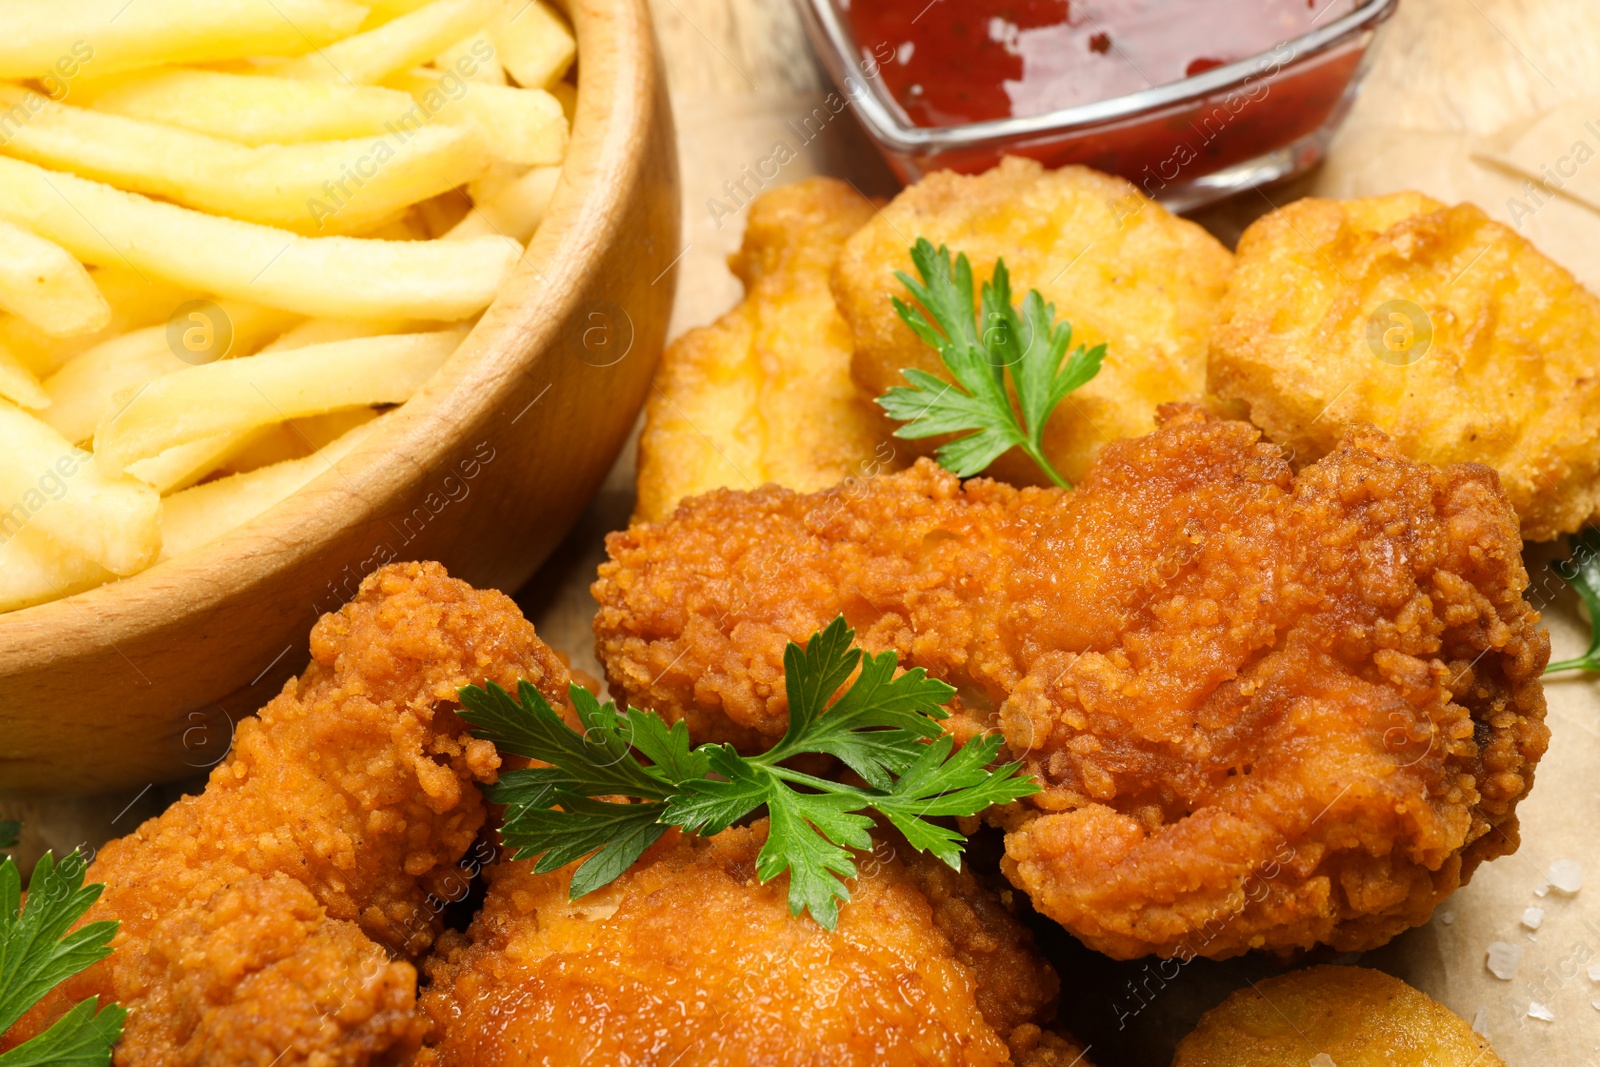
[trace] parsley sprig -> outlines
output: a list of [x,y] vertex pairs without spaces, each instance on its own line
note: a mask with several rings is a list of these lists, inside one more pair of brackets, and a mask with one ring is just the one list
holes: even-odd
[[1063,362],[1073,334],[1070,323],[1055,324],[1055,308],[1036,290],[1029,291],[1019,310],[1011,302],[1009,275],[1003,260],[998,260],[992,278],[981,287],[982,331],[975,317],[971,266],[964,252],[952,262],[949,249],[919,238],[910,253],[921,283],[902,272],[895,273],[922,308],[895,298],[892,305],[899,316],[923,341],[937,350],[955,383],[914,367],[901,370],[910,385],[891,388],[877,401],[892,418],[904,422],[895,435],[908,440],[946,434],[965,434],[938,447],[937,461],[961,478],[978,474],[1013,446],[1023,449],[1056,485],[1070,487],[1043,453],[1043,433],[1051,414],[1067,395],[1095,377],[1105,357],[1105,344],[1087,350],[1081,345]]
[[1590,644],[1584,654],[1578,657],[1550,664],[1546,669],[1546,673],[1576,669],[1594,672],[1600,671],[1600,528],[1590,528],[1572,539],[1573,556],[1570,560],[1551,564],[1556,573],[1571,585],[1581,598],[1589,613],[1592,631]]
[[[20,872],[13,858],[0,863],[0,1034],[6,1031],[55,986],[111,954],[110,942],[119,924],[113,921],[96,921],[68,934],[70,928],[100,896],[103,884],[82,885],[87,865],[76,851],[58,866],[48,852],[35,865],[26,907],[22,906]],[[89,997],[74,1006],[46,1031],[0,1056],[0,1067],[103,1067],[110,1062],[113,1044],[120,1038],[127,1011],[114,1004],[99,1008],[98,997]]]
[[[535,870],[545,874],[588,855],[573,874],[570,895],[575,900],[615,880],[671,825],[709,837],[766,808],[769,835],[757,858],[756,875],[763,883],[789,871],[789,908],[832,930],[856,869],[852,851],[872,848],[870,810],[899,830],[912,847],[959,868],[962,834],[929,818],[972,815],[1039,791],[1016,763],[990,769],[1003,740],[997,734],[974,740],[952,755],[953,739],[937,725],[954,690],[916,667],[898,675],[895,653],[867,654],[852,646],[854,635],[841,616],[802,646],[789,643],[784,658],[790,721],[784,737],[761,755],[743,756],[724,743],[691,747],[687,727],[635,708],[620,712],[575,684],[569,691],[585,733],[572,730],[533,686],[522,681],[515,698],[495,684],[461,689],[462,717],[502,750],[544,761],[550,766],[507,772],[489,791],[490,801],[508,806],[502,834],[518,860],[537,857]],[[794,756],[831,754],[869,783],[863,787],[836,782],[786,766]]]

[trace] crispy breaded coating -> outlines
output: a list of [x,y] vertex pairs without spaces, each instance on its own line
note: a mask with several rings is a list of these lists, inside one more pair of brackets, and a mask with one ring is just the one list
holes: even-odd
[[490,869],[491,892],[466,937],[447,934],[427,969],[433,981],[421,1002],[435,1024],[418,1067],[520,1067],[533,1064],[624,1063],[644,1067],[739,1065],[919,1067],[1012,1064],[1007,1039],[1014,1035],[1020,1062],[1054,1067],[1043,1051],[1079,1047],[1038,1027],[1052,1012],[1058,985],[1054,971],[1034,952],[1031,936],[975,878],[885,839],[862,863],[834,932],[788,912],[786,876],[758,885],[754,863],[767,834],[765,821],[702,839],[672,831],[612,885],[573,902],[568,899],[571,868],[540,876],[529,862],[504,862]]
[[847,478],[905,467],[909,449],[891,438],[893,425],[850,381],[851,338],[829,291],[829,276],[843,242],[875,215],[876,206],[844,182],[814,177],[764,194],[751,203],[743,244],[728,265],[745,285],[745,299],[713,325],[690,330],[667,348],[647,402],[645,426],[640,439],[637,485],[637,517],[653,520],[665,517],[680,499],[721,487],[754,488],[769,481],[805,491],[824,488]]
[[1237,269],[1211,346],[1208,387],[1216,394],[1248,403],[1251,419],[1306,463],[1329,452],[1349,425],[1368,421],[1392,436],[1405,455],[1436,464],[1478,462],[1496,467],[1528,540],[1548,540],[1600,516],[1600,300],[1518,234],[1468,203],[1450,207],[1414,192],[1360,200],[1301,199],[1255,222],[1240,240]]
[[[1125,180],[1073,165],[1049,172],[1035,161],[1010,157],[978,177],[936,172],[907,189],[847,243],[834,273],[834,294],[854,336],[853,377],[869,397],[906,383],[901,370],[915,367],[949,379],[937,353],[918,339],[893,311],[892,298],[910,299],[895,271],[917,276],[908,251],[919,236],[969,257],[976,282],[990,278],[997,258],[1005,260],[1016,302],[1035,288],[1073,328],[1073,346],[1107,343],[1109,355],[1096,378],[1071,394],[1050,419],[1043,442],[1047,456],[1067,480],[1076,485],[1107,441],[1151,432],[1159,404],[1203,398],[1207,344],[1231,272],[1232,254],[1198,225],[1172,215]],[[1037,484],[1042,478],[1033,464],[1014,449],[991,467],[990,474],[1016,484]],[[940,438],[915,443],[929,454]]]
[[435,940],[442,904],[462,892],[457,866],[485,822],[485,805],[476,783],[493,780],[500,763],[492,743],[473,739],[454,711],[457,686],[492,679],[509,686],[523,677],[564,703],[568,673],[508,597],[451,580],[437,563],[387,566],[365,579],[355,600],[319,620],[311,633],[311,665],[258,713],[239,722],[230,756],[213,771],[203,794],[184,798],[131,834],[104,846],[86,874],[107,888],[83,921],[120,919],[112,956],[59,987],[6,1036],[12,1043],[27,1039],[82,997],[97,994],[131,1009],[117,1065],[356,1065],[391,1062],[415,1047],[424,1029],[415,1009],[416,960]]
[[1286,1064],[1333,1062],[1340,1067],[1505,1067],[1486,1040],[1441,1004],[1401,980],[1377,970],[1347,966],[1316,966],[1263,980],[1252,987],[1240,989],[1202,1017],[1196,1029],[1179,1044],[1172,1067],[1281,1067]]
[[1407,460],[1377,431],[1360,430],[1298,476],[1253,426],[1175,406],[1157,433],[1107,446],[1076,492],[959,480],[929,462],[861,485],[806,496],[771,487],[749,494],[724,490],[685,504],[669,521],[611,535],[597,583],[596,645],[614,695],[687,723],[695,737],[765,748],[785,729],[782,653],[842,612],[869,651],[889,650],[958,688],[947,726],[960,741],[997,727],[1044,792],[994,817],[1008,828],[1004,871],[1044,913],[1105,954],[1229,957],[1250,949],[1371,948],[1425,919],[1480,863],[1517,847],[1515,809],[1548,742],[1541,674],[1549,640],[1522,594],[1527,584],[1515,518],[1492,470],[1471,464],[1439,469]]

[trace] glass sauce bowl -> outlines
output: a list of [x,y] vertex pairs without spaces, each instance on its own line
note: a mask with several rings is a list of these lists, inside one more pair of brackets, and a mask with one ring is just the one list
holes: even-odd
[[[1356,95],[1377,30],[1395,10],[1399,0],[1314,0],[1323,7],[1307,30],[1244,58],[1223,62],[1198,58],[1186,65],[1189,75],[1112,97],[1032,113],[972,120],[918,105],[919,125],[888,84],[893,65],[907,63],[908,42],[857,40],[850,5],[879,5],[891,0],[797,0],[812,40],[830,74],[899,177],[909,183],[936,169],[976,174],[1008,154],[1032,157],[1052,167],[1075,162],[1124,177],[1173,210],[1188,210],[1257,185],[1302,173],[1316,164]],[[1072,25],[1077,38],[1102,57],[1118,43],[1086,18]],[[1016,27],[991,18],[987,40],[976,41],[975,54],[1000,42],[1015,56]],[[970,0],[930,0],[913,22],[945,16],[941,8]],[[971,67],[940,57],[951,80],[971,75]],[[1170,3],[1227,7],[1227,0],[1166,0]],[[1190,50],[1203,57],[1207,43],[1200,39]],[[1070,91],[1072,71],[1056,71]],[[1069,0],[1042,0],[1067,10]],[[1058,49],[1045,58],[1062,58]]]

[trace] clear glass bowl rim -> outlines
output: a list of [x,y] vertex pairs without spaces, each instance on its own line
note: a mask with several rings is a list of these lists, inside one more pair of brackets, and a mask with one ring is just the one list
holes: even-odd
[[[1278,71],[1344,42],[1388,18],[1400,0],[1364,0],[1355,10],[1323,27],[1280,43],[1275,48],[1178,81],[1097,102],[1021,117],[1011,117],[946,127],[922,127],[903,122],[896,113],[898,105],[884,97],[880,79],[859,76],[856,45],[835,0],[796,0],[812,26],[830,47],[821,50],[830,74],[855,105],[867,129],[886,147],[897,152],[984,146],[1028,136],[1096,126],[1108,121],[1146,113],[1194,99],[1203,99],[1262,74],[1277,48],[1292,46],[1291,57],[1278,65]],[[869,83],[864,91],[854,88],[864,80]]]

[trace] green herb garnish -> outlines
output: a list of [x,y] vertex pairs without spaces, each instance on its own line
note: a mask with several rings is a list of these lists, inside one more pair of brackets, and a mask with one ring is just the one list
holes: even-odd
[[[12,858],[0,863],[0,1034],[5,1032],[54,987],[111,954],[109,944],[119,925],[114,921],[98,921],[67,933],[101,895],[103,884],[82,885],[87,863],[76,851],[58,866],[49,852],[38,861],[31,880],[27,905],[22,907],[20,871]],[[120,1037],[127,1011],[114,1003],[100,1009],[97,996],[79,1002],[46,1031],[0,1056],[0,1067],[103,1067],[110,1062],[113,1046]]]
[[1550,664],[1546,669],[1546,673],[1575,669],[1600,672],[1600,529],[1592,528],[1572,538],[1573,555],[1570,560],[1551,564],[1556,573],[1573,587],[1587,608],[1592,631],[1590,643],[1585,653],[1579,657]]
[[[851,646],[855,635],[840,616],[802,647],[790,642],[784,658],[790,719],[785,737],[762,755],[745,757],[723,743],[691,747],[687,727],[635,708],[622,713],[576,684],[569,691],[585,733],[572,731],[531,684],[520,682],[516,699],[496,685],[462,688],[463,718],[503,750],[550,763],[549,767],[507,772],[487,794],[509,809],[502,832],[516,859],[538,858],[534,869],[544,874],[589,855],[573,874],[570,897],[574,900],[615,880],[671,825],[706,837],[717,833],[765,807],[770,820],[768,838],[757,858],[756,875],[764,883],[788,870],[790,912],[808,911],[822,927],[832,929],[857,867],[850,850],[871,849],[872,810],[900,831],[911,845],[959,868],[963,836],[927,818],[972,815],[1039,791],[1017,762],[989,770],[1003,742],[997,734],[973,740],[952,756],[953,739],[937,725],[954,690],[917,667],[897,676],[894,652],[873,656]],[[833,782],[782,765],[794,757],[815,752],[833,755],[863,778],[867,788]],[[836,699],[831,699],[859,667],[859,673]]]
[[966,434],[938,447],[936,459],[960,478],[978,474],[1013,446],[1023,449],[1056,485],[1071,488],[1043,453],[1042,438],[1051,414],[1067,395],[1095,377],[1105,357],[1105,344],[1087,350],[1081,345],[1062,363],[1073,335],[1070,323],[1055,324],[1055,308],[1036,290],[1029,291],[1019,310],[1012,305],[1008,271],[998,259],[993,276],[981,289],[982,332],[974,313],[972,270],[965,253],[956,257],[953,266],[949,249],[919,238],[910,254],[922,280],[920,284],[902,271],[895,274],[931,317],[896,297],[893,302],[896,313],[922,340],[938,351],[955,384],[913,367],[901,371],[911,385],[891,388],[877,402],[892,418],[904,422],[895,435],[908,440],[946,434]]
[[0,820],[0,850],[12,849],[16,847],[20,839],[21,823],[14,820]]

